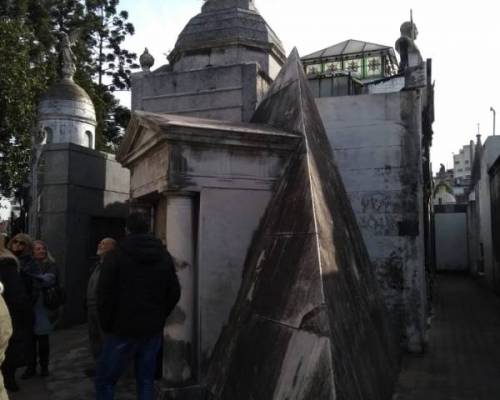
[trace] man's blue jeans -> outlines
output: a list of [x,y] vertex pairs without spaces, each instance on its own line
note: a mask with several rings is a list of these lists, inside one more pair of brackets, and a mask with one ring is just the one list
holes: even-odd
[[163,339],[161,333],[156,335],[140,338],[135,338],[119,337],[111,335],[107,336],[97,363],[95,383],[96,393],[96,400],[114,400],[115,385],[133,359],[135,362],[135,370],[138,400],[154,400],[154,380],[158,354]]

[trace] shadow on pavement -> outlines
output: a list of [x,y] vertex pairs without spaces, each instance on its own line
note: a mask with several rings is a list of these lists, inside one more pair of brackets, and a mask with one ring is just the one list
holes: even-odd
[[[89,353],[87,334],[87,325],[80,326],[65,330],[56,331],[50,336],[51,349],[50,376],[46,378],[37,377],[27,380],[18,379],[18,383],[21,388],[21,392],[9,394],[10,400],[91,400],[95,398],[93,379],[86,376],[84,370],[93,367],[93,361]],[[132,372],[128,372],[120,381],[117,387],[116,400],[135,400],[135,382],[132,377]],[[23,368],[18,371],[17,376],[22,375]]]

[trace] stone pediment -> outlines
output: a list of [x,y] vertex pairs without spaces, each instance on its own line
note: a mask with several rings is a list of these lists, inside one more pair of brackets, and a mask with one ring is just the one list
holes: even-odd
[[140,111],[135,111],[133,115],[126,134],[117,154],[117,160],[124,166],[132,169],[131,180],[131,192],[135,198],[154,192],[183,189],[197,191],[204,187],[246,187],[268,189],[279,175],[283,164],[301,141],[301,137],[264,124],[232,122],[167,114],[158,114]]
[[199,146],[240,147],[260,149],[289,150],[294,148],[300,140],[299,136],[263,124],[234,122],[167,114],[163,114],[140,111],[134,111],[124,139],[117,153],[117,160],[125,166],[129,165],[134,160],[140,158],[164,141],[175,143],[188,143]]

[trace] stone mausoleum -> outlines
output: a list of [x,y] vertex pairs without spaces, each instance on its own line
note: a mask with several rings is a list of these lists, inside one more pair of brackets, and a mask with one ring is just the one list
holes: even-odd
[[41,98],[38,109],[38,123],[33,140],[30,221],[30,234],[35,238],[44,240],[55,259],[58,267],[61,281],[68,295],[61,322],[66,326],[86,321],[85,300],[89,269],[95,261],[96,246],[103,237],[109,236],[118,238],[124,235],[124,219],[128,211],[129,187],[129,171],[123,168],[115,161],[114,156],[95,150],[95,129],[97,125],[94,106],[88,94],[74,82],[71,73],[53,84]]
[[[425,346],[430,195],[429,151],[433,117],[433,96],[430,61],[424,62],[406,25],[398,42],[407,64],[398,66],[393,48],[351,40],[330,48],[325,63],[337,62],[338,72],[322,65],[320,70],[307,69],[308,63],[322,64],[322,55],[304,59],[305,68],[294,51],[285,69],[282,44],[250,0],[207,0],[181,33],[167,64],[152,71],[153,60],[146,52],[142,58],[143,71],[132,77],[133,117],[116,159],[131,172],[131,198],[134,207],[150,212],[156,234],[165,242],[175,259],[183,290],[180,303],[166,324],[162,398],[265,399],[307,399],[362,398],[389,399],[397,367],[397,346],[420,352]],[[350,60],[359,60],[367,76],[356,76],[348,69]]]
[[191,19],[179,36],[174,48],[168,57],[169,63],[151,72],[147,64],[147,72],[132,75],[132,109],[218,119],[232,121],[249,121],[256,107],[280,70],[285,58],[283,47],[280,40],[256,9],[253,0],[223,1],[205,1],[201,13]]

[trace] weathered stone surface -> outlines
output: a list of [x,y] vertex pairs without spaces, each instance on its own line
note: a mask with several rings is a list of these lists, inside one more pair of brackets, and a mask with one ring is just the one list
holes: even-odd
[[210,0],[204,2],[201,13],[192,18],[180,34],[174,48],[168,57],[170,63],[150,72],[135,73],[132,77],[132,109],[160,113],[181,114],[195,117],[234,121],[249,121],[272,81],[278,73],[285,59],[283,48],[280,40],[264,20],[251,0]]
[[[245,61],[259,61],[265,71],[272,62],[281,64],[285,58],[282,43],[257,10],[253,1],[231,0],[209,0],[203,5],[201,13],[192,18],[180,34],[174,48],[168,57],[171,64],[175,66],[180,60],[182,65],[186,65],[181,59],[190,59],[189,64],[200,62],[199,55],[212,55],[210,65],[216,65],[238,63]],[[240,50],[234,54],[228,54],[227,50],[232,47],[236,47]],[[201,68],[206,65],[197,65]]]
[[266,125],[205,119],[183,116],[135,111],[117,156],[121,163],[131,169],[131,196],[136,204],[145,201],[145,207],[151,207],[148,202],[154,201],[155,232],[167,245],[176,262],[182,289],[181,299],[166,325],[162,394],[162,399],[196,399],[205,377],[209,359],[223,327],[227,322],[239,290],[245,258],[254,234],[270,200],[276,182],[282,176],[290,155],[301,141],[301,137]]
[[64,79],[52,85],[42,96],[38,108],[38,121],[37,134],[35,138],[35,144],[68,143],[74,143],[91,149],[95,148],[95,128],[97,124],[96,119],[94,106],[88,94],[79,86],[69,79]]
[[267,123],[277,128],[302,135],[303,140],[296,150],[269,206],[248,255],[239,295],[228,323],[216,346],[209,369],[207,388],[212,399],[359,399],[382,400],[390,398],[397,369],[395,345],[370,261],[334,161],[331,149],[307,82],[298,54],[295,50],[253,117],[254,122]]
[[426,214],[424,189],[426,180],[422,163],[425,155],[423,120],[424,105],[423,98],[415,89],[381,94],[318,98],[315,99],[341,175],[347,191],[373,265],[377,274],[386,305],[389,309],[393,326],[399,335],[402,348],[415,352],[422,352],[425,347],[427,323],[427,307],[425,229]]

